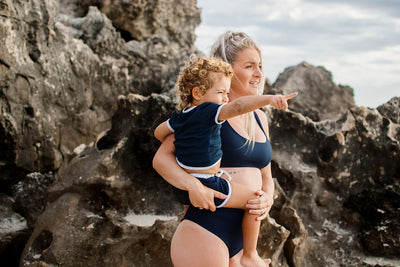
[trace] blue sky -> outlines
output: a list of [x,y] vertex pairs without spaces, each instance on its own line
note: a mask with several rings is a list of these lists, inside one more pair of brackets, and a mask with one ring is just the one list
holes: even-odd
[[198,7],[202,8],[202,22],[196,30],[196,47],[208,54],[210,47],[219,35],[228,30],[243,31],[249,34],[258,44],[262,50],[266,76],[273,83],[286,67],[294,66],[304,61],[315,66],[322,66],[327,70],[331,72],[335,83],[349,86],[354,89],[356,105],[374,108],[388,101],[394,96],[400,96],[400,0],[197,0]]

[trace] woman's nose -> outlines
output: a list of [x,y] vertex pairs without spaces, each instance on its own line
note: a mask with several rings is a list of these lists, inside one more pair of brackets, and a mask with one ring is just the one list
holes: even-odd
[[255,73],[253,74],[257,77],[261,77],[262,75],[262,71],[260,67],[256,67],[258,68],[255,68]]

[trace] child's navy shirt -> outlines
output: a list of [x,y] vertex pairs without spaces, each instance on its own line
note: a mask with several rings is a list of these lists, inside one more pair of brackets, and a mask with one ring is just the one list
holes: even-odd
[[175,111],[172,116],[167,122],[168,127],[174,132],[175,138],[174,144],[175,146],[175,154],[178,164],[183,168],[191,170],[201,170],[208,169],[218,164],[222,156],[220,132],[221,124],[225,121],[218,121],[218,117],[222,106],[211,102],[206,102],[201,105],[179,111]]

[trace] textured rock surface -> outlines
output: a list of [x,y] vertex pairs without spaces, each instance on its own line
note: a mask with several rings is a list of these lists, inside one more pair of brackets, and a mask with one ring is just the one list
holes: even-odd
[[[200,12],[195,1],[152,1],[40,0],[18,1],[4,0],[0,2],[0,134],[1,227],[0,260],[11,266],[61,266],[170,266],[169,245],[182,208],[173,198],[170,188],[152,169],[151,160],[159,144],[152,136],[155,125],[169,117],[176,101],[171,90],[178,70],[190,53],[198,53],[193,44],[195,27],[200,23]],[[299,90],[300,95],[292,100],[290,111],[265,110],[270,122],[270,136],[274,151],[272,167],[276,185],[275,200],[269,219],[263,222],[259,242],[260,255],[273,259],[273,266],[399,266],[400,170],[400,99],[396,97],[376,109],[355,107],[351,88],[335,84],[330,73],[322,67],[315,67],[304,62],[284,70],[273,85],[267,84],[268,92],[286,93]],[[142,225],[130,219],[154,214],[172,217]],[[9,227],[10,222],[21,227]]]
[[52,266],[80,266],[84,264],[90,266],[166,266],[171,265],[169,258],[169,245],[172,234],[176,226],[177,221],[173,220],[165,222],[158,221],[152,227],[140,227],[132,225],[119,215],[109,210],[100,215],[91,211],[90,204],[80,194],[72,193],[65,193],[47,207],[45,212],[38,218],[38,222],[28,243],[21,259],[21,266],[39,266],[40,262]]
[[[193,1],[138,1],[114,3],[109,7],[103,5],[99,7],[119,12],[117,18],[107,16],[89,1],[72,1],[32,0],[23,2],[3,1],[0,7],[0,37],[2,48],[0,54],[0,106],[1,110],[0,125],[1,141],[0,170],[4,174],[1,178],[5,185],[16,183],[15,178],[33,171],[46,172],[58,169],[78,145],[91,143],[98,134],[110,127],[110,119],[116,108],[116,99],[118,95],[134,92],[145,95],[170,89],[178,68],[191,53],[195,53],[193,29],[200,23],[200,13]],[[140,20],[135,21],[143,31],[137,38],[132,34],[132,40],[126,42],[120,34],[131,30],[128,26],[113,27],[119,23],[110,19],[130,21],[135,13],[140,13]],[[122,12],[128,8],[130,12]]]
[[18,261],[23,248],[32,231],[28,226],[25,218],[18,213],[14,211],[12,207],[15,201],[9,196],[0,193],[0,252],[2,265],[7,266],[15,266]]
[[[273,172],[308,230],[309,239],[316,250],[314,252],[332,250],[336,252],[316,260],[329,266],[341,261],[343,265],[355,264],[364,258],[363,253],[378,256],[399,257],[399,247],[398,228],[400,211],[398,201],[400,195],[399,180],[400,169],[399,124],[380,114],[377,110],[360,107],[356,107],[343,114],[336,120],[328,120],[316,123],[298,113],[271,110],[271,137],[274,150]],[[398,103],[398,97],[391,102]],[[306,255],[311,257],[313,252]]]
[[322,67],[315,67],[305,62],[303,62],[296,66],[286,68],[283,73],[280,74],[272,87],[273,91],[286,94],[296,91],[300,93],[298,96],[291,100],[291,109],[294,111],[299,112],[315,121],[325,120],[326,119],[336,119],[338,115],[346,111],[350,108],[355,107],[353,96],[353,90],[347,86],[337,85],[333,82],[331,73]]

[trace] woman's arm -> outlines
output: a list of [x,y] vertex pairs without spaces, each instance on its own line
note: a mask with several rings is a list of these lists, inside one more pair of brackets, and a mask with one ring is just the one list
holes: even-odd
[[215,211],[214,197],[224,199],[228,196],[204,186],[199,180],[186,172],[177,164],[174,153],[175,149],[173,142],[174,140],[174,135],[168,135],[157,151],[153,159],[153,167],[168,183],[180,189],[188,191],[190,200],[193,206],[200,208],[208,209],[212,211]]
[[157,126],[157,127],[154,132],[154,136],[161,142],[163,142],[167,136],[173,133],[168,127],[166,121],[164,121],[164,122]]

